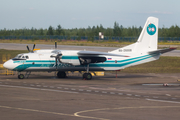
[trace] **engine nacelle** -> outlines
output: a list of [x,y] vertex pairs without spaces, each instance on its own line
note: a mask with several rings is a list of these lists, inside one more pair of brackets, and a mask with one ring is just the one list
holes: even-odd
[[66,63],[74,65],[80,65],[80,62],[78,56],[61,56],[61,58],[59,59],[61,63]]
[[80,63],[77,53],[79,51],[70,51],[62,50],[61,52],[61,56],[58,57],[59,62],[64,63],[70,64],[76,66],[76,65],[80,65]]

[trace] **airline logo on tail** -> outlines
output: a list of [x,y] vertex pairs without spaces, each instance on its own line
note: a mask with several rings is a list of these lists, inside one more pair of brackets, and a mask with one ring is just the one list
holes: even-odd
[[156,26],[153,24],[149,24],[147,27],[147,31],[149,35],[154,35],[156,32]]

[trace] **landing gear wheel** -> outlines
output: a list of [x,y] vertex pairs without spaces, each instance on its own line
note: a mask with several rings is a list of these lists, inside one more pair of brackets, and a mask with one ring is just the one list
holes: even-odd
[[83,79],[86,79],[87,73],[84,73],[83,75]]
[[18,79],[24,79],[24,75],[23,74],[19,74],[18,77]]
[[66,73],[62,71],[60,71],[57,73],[57,77],[60,78],[65,78],[66,77]]
[[92,79],[92,77],[91,73],[84,73],[83,75],[83,79],[90,80]]

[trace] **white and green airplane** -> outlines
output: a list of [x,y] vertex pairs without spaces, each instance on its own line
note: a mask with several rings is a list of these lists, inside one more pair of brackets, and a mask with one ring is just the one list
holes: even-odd
[[[86,71],[83,75],[83,79],[92,80],[92,75],[88,71],[105,71],[120,70],[132,66],[152,61],[159,59],[160,55],[163,53],[176,49],[177,48],[173,48],[161,49],[162,50],[157,49],[158,39],[158,18],[153,17],[149,17],[146,22],[140,35],[137,42],[127,46],[108,52],[104,52],[73,50],[57,50],[57,44],[55,43],[55,50],[49,49],[43,49],[34,51],[35,43],[31,52],[28,47],[29,53],[18,54],[15,58],[9,60],[3,64],[4,67],[11,70],[19,72],[18,77],[20,79],[27,77],[33,71],[46,71],[50,72],[53,71],[57,71],[57,78],[66,78],[66,71]],[[21,74],[22,71],[26,71],[26,75]]]

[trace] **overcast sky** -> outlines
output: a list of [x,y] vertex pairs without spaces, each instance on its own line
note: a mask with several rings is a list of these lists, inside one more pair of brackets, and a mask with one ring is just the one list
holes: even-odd
[[47,28],[51,25],[55,28],[60,24],[64,28],[84,28],[96,26],[102,24],[105,28],[109,27],[113,28],[114,23],[115,21],[122,25],[125,27],[137,26],[136,27],[143,26],[148,16],[153,16],[159,18],[159,27],[169,27],[173,25],[177,25],[180,26],[180,0],[0,0],[0,29],[10,29],[31,28],[33,27],[38,29],[41,28]]

